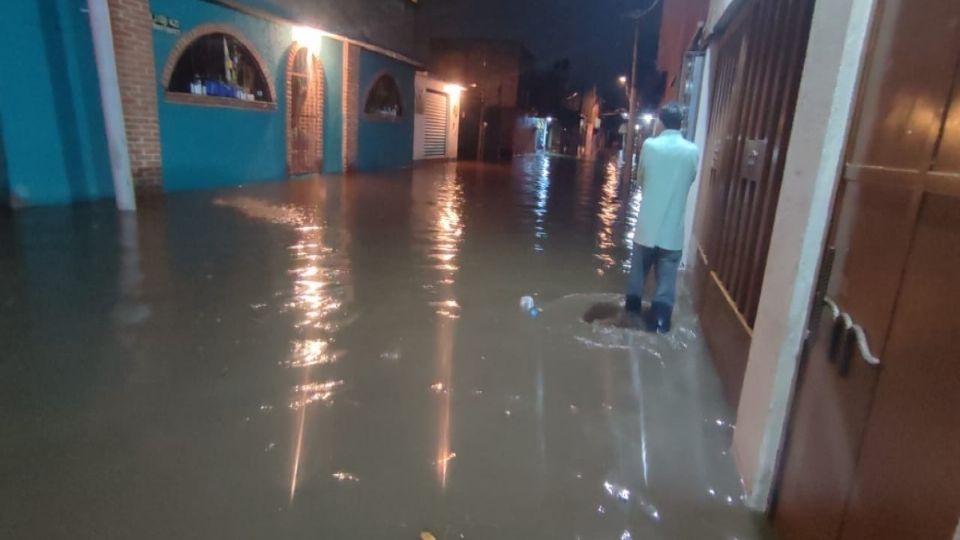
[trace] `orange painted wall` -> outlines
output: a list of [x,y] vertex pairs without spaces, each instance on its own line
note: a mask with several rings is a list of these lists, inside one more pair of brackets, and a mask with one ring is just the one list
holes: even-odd
[[666,72],[664,97],[662,101],[667,102],[677,98],[677,91],[683,55],[687,48],[700,23],[706,21],[709,5],[709,0],[661,0],[664,1],[657,62],[657,66],[660,71]]

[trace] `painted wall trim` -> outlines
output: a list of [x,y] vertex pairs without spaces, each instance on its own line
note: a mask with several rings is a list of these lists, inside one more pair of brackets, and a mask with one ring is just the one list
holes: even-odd
[[106,0],[88,0],[89,16],[98,75],[104,120],[113,180],[115,201],[118,208],[123,211],[136,211],[136,205],[126,132],[118,77],[109,10]]
[[754,0],[713,0],[708,11],[708,18],[704,30],[704,40],[707,44],[719,38],[745,5]]
[[843,163],[864,64],[876,0],[833,0],[816,3],[803,73],[771,241],[771,247],[738,410],[738,421],[734,436],[734,448],[741,474],[749,491],[747,504],[755,510],[768,511],[775,483],[795,385],[799,357],[804,341],[819,266],[832,215],[833,201]]
[[690,190],[688,198],[684,223],[685,237],[683,257],[683,264],[689,267],[697,255],[697,240],[694,234],[696,213],[701,206],[701,193],[702,179],[705,171],[709,170],[709,159],[706,154],[707,138],[709,131],[709,124],[711,109],[711,89],[713,82],[713,68],[714,54],[712,48],[707,48],[704,53],[704,57],[696,127],[694,135],[694,143],[698,146],[700,153],[700,162],[696,179]]
[[[320,32],[326,36],[344,43],[360,47],[412,66],[421,70],[425,67],[422,63],[407,56],[388,49],[333,33],[317,27]],[[292,25],[304,24],[304,22],[290,19],[271,14],[263,10],[247,6],[232,0],[202,0],[202,1],[235,10],[258,18],[277,23]]]

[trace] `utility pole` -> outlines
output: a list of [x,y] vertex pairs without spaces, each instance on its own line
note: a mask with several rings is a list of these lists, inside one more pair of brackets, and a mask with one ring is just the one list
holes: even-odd
[[629,108],[627,123],[626,138],[624,149],[624,164],[622,170],[624,182],[630,182],[633,178],[633,165],[636,117],[637,109],[636,80],[637,62],[639,41],[640,21],[640,16],[635,19],[635,30],[632,65],[630,78],[628,82],[629,94],[628,98]]

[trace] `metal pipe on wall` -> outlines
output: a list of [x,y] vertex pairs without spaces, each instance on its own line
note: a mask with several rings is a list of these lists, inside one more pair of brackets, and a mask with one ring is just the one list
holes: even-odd
[[115,197],[117,208],[123,211],[136,211],[136,204],[123,113],[115,56],[109,9],[106,0],[87,0],[89,16],[98,75],[105,128],[109,150]]

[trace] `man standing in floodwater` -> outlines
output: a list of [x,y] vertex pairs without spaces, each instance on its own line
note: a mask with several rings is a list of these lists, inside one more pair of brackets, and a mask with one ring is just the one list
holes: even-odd
[[642,194],[642,200],[636,223],[632,263],[625,303],[625,309],[629,315],[640,317],[642,310],[642,298],[646,277],[651,267],[655,268],[656,286],[650,309],[645,320],[647,329],[661,333],[669,332],[676,293],[676,283],[684,239],[684,216],[688,192],[696,177],[700,151],[695,144],[685,139],[680,131],[684,111],[678,103],[669,103],[660,110],[659,118],[665,129],[660,135],[645,141],[640,152],[638,170]]

